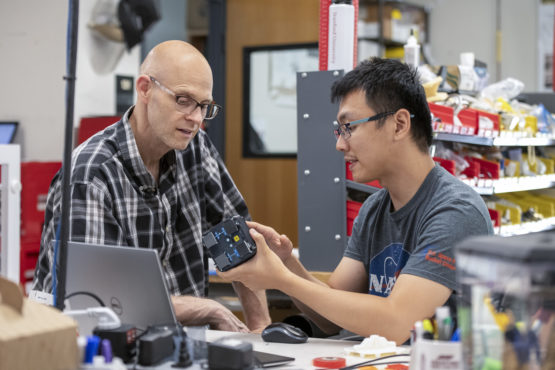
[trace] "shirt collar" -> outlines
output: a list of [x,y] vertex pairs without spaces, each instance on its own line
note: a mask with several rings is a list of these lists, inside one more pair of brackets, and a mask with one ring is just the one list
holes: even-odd
[[[122,124],[118,127],[117,140],[119,147],[125,166],[131,169],[131,172],[137,180],[140,185],[157,186],[153,177],[147,169],[143,161],[136,143],[133,131],[130,124],[129,119],[135,106],[131,106],[125,113],[121,119]],[[160,161],[160,178],[167,177],[170,170],[174,176],[175,172],[176,155],[175,150],[170,150],[167,154],[162,157]]]

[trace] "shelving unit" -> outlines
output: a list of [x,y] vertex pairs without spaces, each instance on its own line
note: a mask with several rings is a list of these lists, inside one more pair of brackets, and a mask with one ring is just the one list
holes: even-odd
[[[491,179],[462,179],[462,181],[468,184],[477,192],[481,195],[491,195],[525,191],[546,189],[555,187],[555,174],[545,174],[547,175],[529,176],[523,176],[507,178]],[[508,147],[555,146],[555,139],[552,137],[537,137],[533,138],[527,137],[502,136],[498,137],[485,137],[444,133],[434,133],[434,139],[438,141],[456,142],[459,143],[495,147]],[[503,236],[521,235],[529,233],[555,229],[555,217],[551,217],[539,221],[527,222],[516,225],[504,225],[494,228],[496,234]]]
[[434,140],[463,143],[476,145],[491,146],[551,146],[555,145],[555,139],[547,137],[543,138],[541,137],[537,138],[513,137],[483,137],[477,136],[446,133],[434,133]]
[[[429,37],[428,16],[428,12],[426,8],[420,5],[408,3],[409,2],[394,0],[359,0],[359,20],[365,22],[365,27],[359,27],[358,32],[358,36],[359,43],[366,41],[375,42],[378,46],[378,56],[384,56],[386,48],[397,47],[403,47],[409,36],[411,28],[416,28],[419,34],[420,43],[426,43]],[[409,17],[413,19],[408,20]]]
[[[335,71],[321,71],[318,72],[299,73],[297,77],[298,163],[298,189],[299,251],[301,260],[310,270],[330,271],[335,267],[341,258],[348,239],[346,223],[347,217],[347,193],[355,192],[363,195],[375,193],[377,188],[364,184],[357,183],[346,178],[346,168],[341,153],[336,151],[332,131],[332,123],[335,118],[338,106],[329,102],[329,92],[333,82],[343,74]],[[481,196],[555,187],[555,174],[541,176],[492,179],[463,180],[475,189]],[[495,138],[443,133],[435,133],[435,140],[487,146],[510,146],[519,147],[555,145],[555,139],[546,137],[530,138],[504,136]],[[507,236],[547,230],[555,228],[555,217],[533,222],[528,222],[517,225],[505,225],[494,228],[497,235]]]

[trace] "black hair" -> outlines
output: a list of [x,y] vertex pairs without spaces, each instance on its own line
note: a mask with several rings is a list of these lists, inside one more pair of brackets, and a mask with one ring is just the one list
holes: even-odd
[[[417,71],[408,65],[397,60],[374,57],[360,63],[356,68],[349,72],[342,78],[333,84],[331,94],[332,102],[340,101],[351,92],[358,90],[364,91],[367,105],[377,113],[396,111],[404,107],[414,116],[411,120],[411,135],[421,151],[427,152],[433,138],[431,117],[424,90],[420,83]],[[377,123],[378,127],[384,126],[385,118]]]

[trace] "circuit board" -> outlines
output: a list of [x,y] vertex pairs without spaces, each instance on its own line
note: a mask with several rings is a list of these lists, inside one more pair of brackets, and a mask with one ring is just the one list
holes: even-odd
[[232,218],[224,221],[210,229],[203,237],[203,242],[210,256],[214,261],[217,267],[221,271],[226,271],[244,262],[253,257],[256,253],[256,245],[249,234],[247,226],[243,217],[239,216],[235,216]]

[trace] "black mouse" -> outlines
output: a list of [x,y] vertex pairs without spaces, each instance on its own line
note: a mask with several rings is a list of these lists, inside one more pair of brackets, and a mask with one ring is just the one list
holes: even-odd
[[292,325],[285,323],[281,322],[277,322],[269,325],[263,330],[261,335],[263,340],[266,342],[291,343],[304,343],[307,341],[308,337],[306,333],[300,329]]

